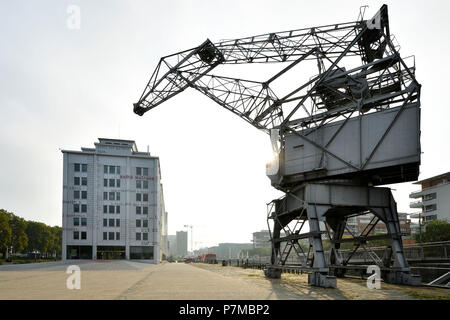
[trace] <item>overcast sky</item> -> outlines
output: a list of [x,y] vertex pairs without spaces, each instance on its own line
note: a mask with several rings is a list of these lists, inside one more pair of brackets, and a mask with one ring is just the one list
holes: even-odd
[[[145,151],[148,144],[151,154],[160,157],[166,207],[169,214],[169,233],[184,229],[185,224],[193,225],[195,246],[210,246],[222,242],[250,242],[252,232],[266,228],[266,203],[282,194],[270,187],[270,181],[265,175],[265,165],[271,154],[269,137],[194,90],[188,90],[140,117],[132,113],[132,104],[137,101],[160,57],[199,45],[207,38],[215,41],[259,34],[356,20],[361,5],[369,4],[366,18],[373,16],[383,3],[379,1],[253,1],[244,0],[208,1],[152,1],[74,0],[34,1],[2,0],[0,4],[0,120],[0,207],[25,218],[61,226],[62,216],[62,155],[59,149],[79,150],[81,146],[91,148],[98,137],[134,139],[140,150]],[[422,84],[422,152],[421,179],[450,170],[448,81],[444,80],[450,72],[446,55],[450,52],[449,1],[383,1],[389,5],[390,28],[400,44],[402,56],[416,55],[417,80]],[[393,186],[399,211],[410,212],[408,194],[419,187],[408,183]],[[77,5],[81,11],[81,27],[78,31],[67,28],[68,10],[69,5]]]

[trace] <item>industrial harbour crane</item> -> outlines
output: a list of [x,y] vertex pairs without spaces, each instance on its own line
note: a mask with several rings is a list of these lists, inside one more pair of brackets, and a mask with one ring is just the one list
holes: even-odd
[[[379,268],[385,281],[403,284],[420,284],[420,279],[412,274],[404,255],[396,204],[389,188],[375,186],[417,180],[420,162],[420,86],[415,77],[415,62],[413,57],[403,59],[389,28],[388,7],[384,4],[372,19],[364,20],[363,10],[356,21],[259,35],[214,43],[208,39],[199,46],[161,58],[134,109],[135,114],[141,115],[190,87],[195,89],[257,128],[266,131],[270,136],[275,157],[267,166],[266,174],[270,178],[272,186],[284,192],[285,196],[268,203],[268,224],[272,223],[272,258],[265,274],[269,277],[279,277],[282,269],[287,266],[288,256],[295,254],[298,258],[296,267],[310,274],[308,280],[310,284],[325,287],[336,287],[336,276],[343,276],[348,270],[362,268],[352,264],[352,257],[362,248]],[[220,76],[215,71],[237,64],[275,64],[281,66],[277,72],[263,81]],[[343,234],[348,231],[347,220],[369,212],[373,215],[373,219],[361,233],[345,239]],[[275,82],[294,72],[303,75],[314,70],[306,80],[296,84],[294,89],[282,94],[276,90]],[[367,241],[384,238],[388,244],[385,254],[380,259],[367,245]],[[352,241],[356,249],[347,256],[342,255],[341,243]],[[377,222],[386,223],[387,235],[372,235]],[[330,255],[325,254],[323,243],[326,236],[331,245]],[[303,239],[309,240],[309,249],[306,253],[298,242]],[[305,222],[310,228],[303,233]]]

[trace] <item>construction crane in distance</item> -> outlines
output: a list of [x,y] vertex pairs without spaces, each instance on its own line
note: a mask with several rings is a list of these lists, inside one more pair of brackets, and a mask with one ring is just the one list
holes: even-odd
[[[266,270],[266,277],[279,277],[283,268],[295,267],[310,273],[309,284],[326,287],[336,287],[336,276],[342,276],[351,268],[362,268],[351,261],[362,248],[374,264],[380,267],[382,277],[386,282],[405,284],[420,284],[420,279],[412,274],[404,255],[396,204],[389,188],[375,187],[382,185],[417,180],[420,162],[420,86],[415,77],[415,61],[413,57],[403,59],[389,28],[388,6],[384,5],[372,18],[365,21],[361,11],[357,21],[272,33],[213,43],[208,39],[199,46],[163,57],[158,64],[133,110],[140,116],[191,86],[257,128],[266,131],[270,136],[275,157],[267,166],[266,174],[270,178],[272,186],[286,194],[268,204],[268,224],[273,223],[271,264]],[[218,67],[238,64],[277,64],[281,69],[264,81],[228,77],[214,73]],[[297,84],[295,88],[284,94],[276,93],[275,81],[290,73],[301,74],[315,70],[308,79]],[[360,234],[351,233],[351,239],[342,237],[348,232],[347,219],[371,212],[373,219]],[[386,239],[388,245],[382,258],[371,251],[366,242],[381,238]],[[354,242],[355,250],[346,257],[341,250],[341,242]],[[378,222],[386,224],[387,235],[373,235]],[[324,252],[323,241],[325,235],[332,246],[329,256]],[[309,239],[309,250],[305,253],[299,244],[300,239]],[[288,267],[287,258],[293,254],[297,256],[297,264]],[[307,221],[309,232],[301,232]]]

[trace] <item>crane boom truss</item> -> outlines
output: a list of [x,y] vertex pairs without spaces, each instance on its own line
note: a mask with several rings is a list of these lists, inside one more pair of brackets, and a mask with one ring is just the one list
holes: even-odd
[[[317,127],[343,117],[371,110],[380,110],[399,105],[408,98],[409,86],[412,82],[417,83],[414,76],[415,67],[407,66],[400,56],[390,36],[387,12],[387,6],[383,6],[374,18],[368,21],[364,20],[260,35],[212,43],[209,39],[197,47],[163,57],[148,82],[138,102],[134,104],[134,112],[141,115],[190,87],[197,90],[259,129],[268,130],[275,128],[283,128],[289,131],[306,127]],[[211,72],[220,65],[266,63],[282,65],[282,70],[266,81],[259,81],[221,76]],[[317,63],[318,74],[282,97],[278,97],[271,85],[276,80],[297,65],[307,61]],[[359,57],[360,62],[355,65],[354,57]],[[353,62],[351,68],[347,70],[349,60]]]

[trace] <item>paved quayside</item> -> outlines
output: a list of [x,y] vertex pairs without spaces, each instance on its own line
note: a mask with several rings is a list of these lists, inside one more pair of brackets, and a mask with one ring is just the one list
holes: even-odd
[[[282,279],[266,279],[261,270],[245,269],[234,267],[224,267],[217,265],[174,263],[164,263],[156,265],[135,261],[102,261],[75,260],[68,262],[42,263],[19,265],[0,265],[0,299],[163,299],[167,300],[180,299],[300,299],[403,299],[443,297],[450,298],[450,291],[445,289],[416,289],[382,284],[382,290],[368,289],[364,280],[352,279],[338,279],[338,289],[315,288],[307,285],[306,275],[295,275],[283,274]],[[79,265],[81,270],[81,290],[68,290],[65,282],[69,276],[66,272],[67,267],[73,264]]]

